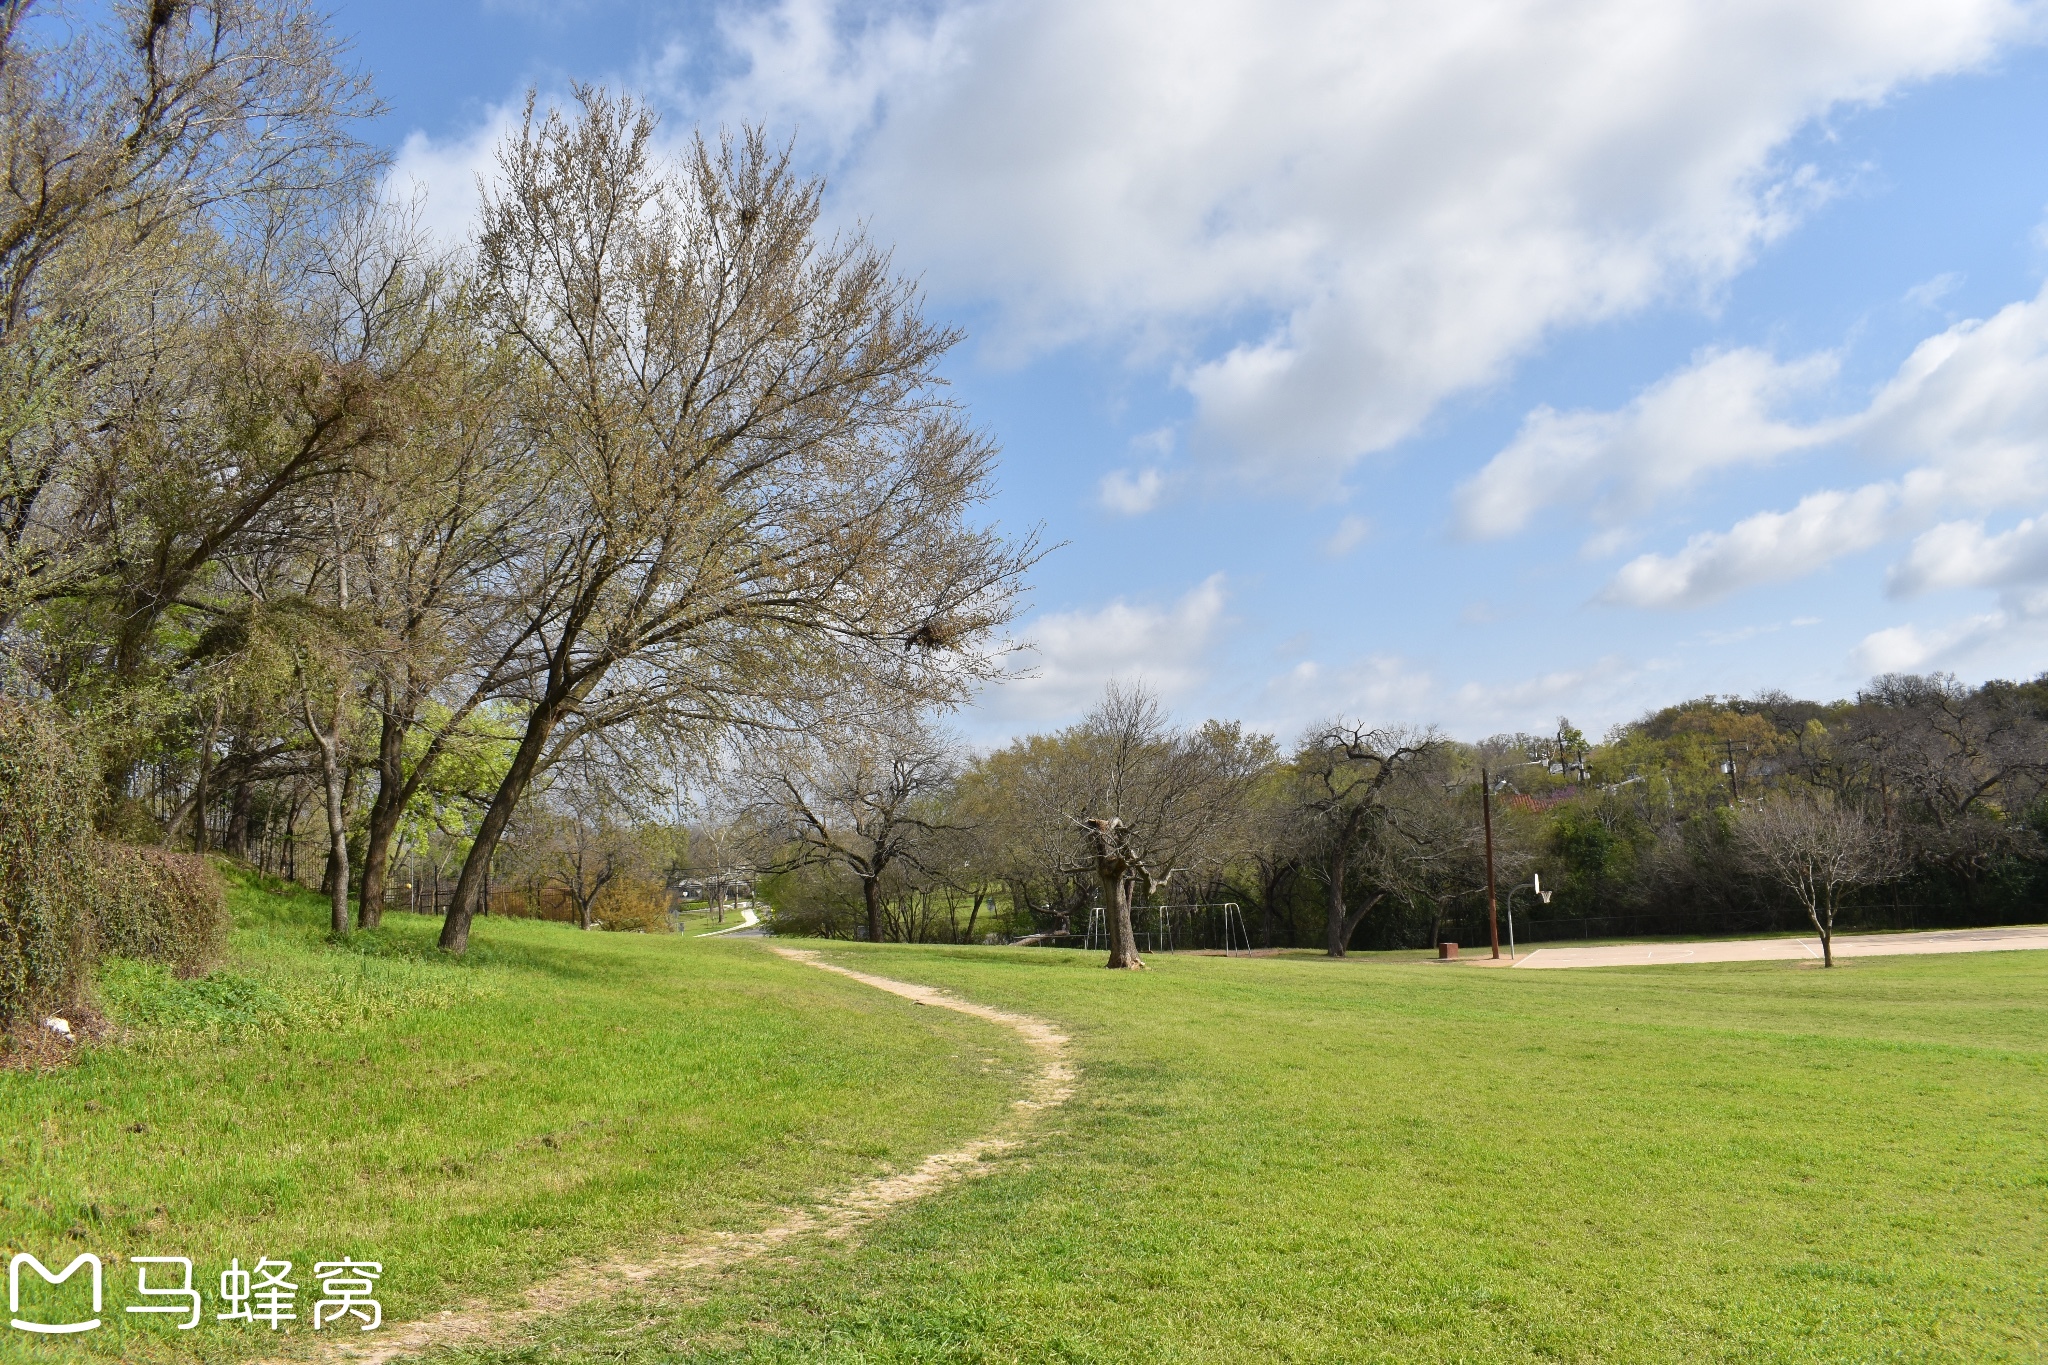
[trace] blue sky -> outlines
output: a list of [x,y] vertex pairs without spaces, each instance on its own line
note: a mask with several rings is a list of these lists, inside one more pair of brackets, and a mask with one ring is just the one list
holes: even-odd
[[999,517],[1065,543],[1036,572],[1019,679],[992,690],[960,725],[981,741],[1072,719],[1112,676],[1146,678],[1184,718],[1229,714],[1286,735],[1327,714],[1441,725],[1464,736],[1545,725],[1561,713],[1594,730],[1686,696],[1775,688],[1834,698],[1882,669],[2028,677],[2048,667],[2048,92],[2048,7],[2011,0],[1439,0],[1439,4],[934,0],[911,4],[398,3],[352,0],[336,12],[391,108],[377,129],[445,232],[459,234],[492,143],[529,85],[548,97],[583,79],[632,89],[665,110],[667,136],[740,120],[765,123],[831,182],[834,218],[866,221],[970,338],[948,366],[959,395],[1005,447]]

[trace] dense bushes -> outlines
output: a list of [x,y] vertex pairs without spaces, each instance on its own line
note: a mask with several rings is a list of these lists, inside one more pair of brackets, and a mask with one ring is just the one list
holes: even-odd
[[196,971],[215,958],[225,941],[228,924],[222,885],[213,870],[196,856],[106,842],[95,831],[92,816],[102,781],[89,757],[56,717],[33,705],[0,700],[0,1024],[28,1012],[70,1003],[91,963],[101,956],[127,956],[160,960],[182,972]]
[[221,879],[211,866],[199,856],[160,849],[102,843],[94,870],[92,945],[95,956],[140,958],[164,962],[182,975],[196,975],[214,962],[225,943],[229,922]]
[[57,722],[38,708],[0,701],[0,1022],[31,1009],[69,1000],[90,957],[92,934],[88,907],[97,843],[90,814],[98,777]]
[[[613,877],[591,895],[591,928],[620,932],[671,933],[675,927],[669,911],[671,897],[667,887],[659,881],[640,876]],[[536,879],[529,884],[500,887],[494,890],[490,902],[491,913],[516,918],[530,918],[575,924],[581,921],[581,908],[569,889],[559,881]]]

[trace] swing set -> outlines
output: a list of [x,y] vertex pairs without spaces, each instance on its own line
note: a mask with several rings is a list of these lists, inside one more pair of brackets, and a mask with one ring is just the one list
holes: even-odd
[[[1133,929],[1140,954],[1220,950],[1226,957],[1251,952],[1248,932],[1239,906],[1234,902],[1131,907]],[[1097,905],[1091,911],[1083,949],[1109,949],[1106,909]]]

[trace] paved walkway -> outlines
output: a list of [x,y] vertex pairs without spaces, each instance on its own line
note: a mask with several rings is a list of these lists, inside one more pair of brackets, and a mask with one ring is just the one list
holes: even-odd
[[[1513,965],[1518,968],[1541,969],[1632,965],[1808,959],[1819,960],[1822,954],[1817,937],[1682,943],[1652,943],[1564,948],[1545,948],[1525,953]],[[1906,933],[1839,935],[1833,940],[1833,955],[1838,958],[2020,950],[2048,950],[2048,925]]]
[[760,919],[754,909],[752,902],[739,902],[734,907],[742,918],[742,923],[727,928],[708,931],[698,937],[721,936],[765,936],[767,931],[760,926]]

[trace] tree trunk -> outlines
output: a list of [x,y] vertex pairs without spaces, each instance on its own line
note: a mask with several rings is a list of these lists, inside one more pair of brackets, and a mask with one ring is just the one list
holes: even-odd
[[209,849],[209,832],[207,818],[210,795],[210,780],[213,769],[213,750],[225,710],[225,692],[217,698],[199,750],[193,808],[194,830],[194,852],[204,855]]
[[297,783],[295,780],[291,790],[291,802],[288,810],[282,837],[284,846],[281,863],[285,880],[296,883],[296,822],[302,803],[302,797]]
[[1108,921],[1109,957],[1106,966],[1111,969],[1144,970],[1146,965],[1139,958],[1131,916],[1131,882],[1120,865],[1112,864],[1098,867],[1098,877]]
[[457,954],[465,952],[488,864],[513,813],[530,784],[554,728],[572,697],[566,692],[545,696],[530,721],[506,774],[484,815],[450,901],[438,943],[442,950]]
[[1832,956],[1831,947],[1834,912],[1832,906],[1827,907],[1824,916],[1819,906],[1809,906],[1809,916],[1820,938],[1823,951],[1823,968],[1832,968]]
[[1326,879],[1327,890],[1326,903],[1326,954],[1334,958],[1346,957],[1348,937],[1343,887],[1345,874],[1344,860],[1338,859],[1328,871]]
[[882,925],[877,876],[863,876],[862,886],[869,942],[878,943],[882,941]]
[[389,866],[391,843],[403,815],[406,799],[403,766],[404,727],[388,695],[379,737],[378,786],[368,813],[358,916],[359,927],[376,928],[380,923]]
[[325,733],[313,724],[309,705],[306,714],[309,725],[314,731],[320,764],[329,832],[327,891],[330,897],[330,929],[334,935],[346,935],[350,929],[348,908],[349,866],[343,776],[340,771],[338,707],[334,729]]
[[239,778],[234,785],[230,805],[230,813],[223,850],[228,855],[246,862],[249,858],[249,839],[252,813],[253,787],[246,775]]

